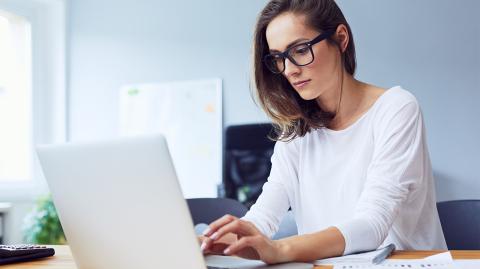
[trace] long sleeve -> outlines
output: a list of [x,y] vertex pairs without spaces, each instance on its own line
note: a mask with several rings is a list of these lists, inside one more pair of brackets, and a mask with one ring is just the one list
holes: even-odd
[[271,237],[275,234],[283,217],[291,205],[290,200],[291,196],[289,193],[292,187],[289,181],[297,179],[297,169],[295,163],[297,158],[293,142],[286,143],[284,142],[276,142],[274,152],[271,159],[272,165],[271,171],[268,179],[264,186],[261,194],[255,203],[242,219],[252,222],[265,236]]
[[336,226],[342,233],[346,241],[345,255],[352,253],[374,249],[380,246],[386,238],[403,204],[412,199],[423,199],[415,195],[424,195],[426,192],[416,191],[422,188],[424,178],[428,160],[425,155],[425,146],[424,131],[421,113],[417,101],[413,98],[399,106],[390,108],[386,113],[379,115],[375,122],[374,139],[374,148],[372,160],[367,169],[366,182],[351,219]]

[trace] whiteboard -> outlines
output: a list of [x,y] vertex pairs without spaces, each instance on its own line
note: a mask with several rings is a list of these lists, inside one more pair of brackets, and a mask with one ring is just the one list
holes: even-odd
[[187,81],[125,85],[120,89],[119,110],[119,135],[126,136],[156,133],[161,133],[165,135],[182,189],[185,198],[212,197],[217,197],[217,185],[221,183],[222,175],[222,79],[208,79],[210,80]]

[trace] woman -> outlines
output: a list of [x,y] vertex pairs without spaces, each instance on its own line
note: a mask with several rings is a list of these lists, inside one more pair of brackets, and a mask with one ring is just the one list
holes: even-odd
[[[279,133],[272,160],[272,170],[261,195],[249,212],[241,219],[225,216],[210,224],[204,235],[202,246],[204,253],[222,253],[262,260],[269,263],[313,260],[375,249],[382,245],[394,243],[398,249],[445,249],[446,245],[437,213],[433,180],[421,111],[415,97],[399,86],[387,90],[356,80],[354,76],[356,66],[354,45],[351,30],[341,11],[333,0],[272,0],[261,13],[256,26],[254,49],[255,86],[260,104],[278,127]],[[300,235],[276,241],[269,239],[276,231],[283,216],[291,206]]]

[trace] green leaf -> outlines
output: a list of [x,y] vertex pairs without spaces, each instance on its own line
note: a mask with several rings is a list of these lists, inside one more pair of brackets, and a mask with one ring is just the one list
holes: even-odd
[[66,242],[65,236],[54,205],[50,194],[39,198],[35,206],[24,219],[23,228],[25,243],[40,244],[65,244]]

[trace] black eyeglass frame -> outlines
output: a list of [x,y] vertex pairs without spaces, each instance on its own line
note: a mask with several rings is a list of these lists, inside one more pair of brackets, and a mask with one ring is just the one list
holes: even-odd
[[[280,74],[284,72],[286,67],[285,64],[285,59],[289,59],[290,61],[291,62],[297,66],[305,66],[312,63],[314,61],[315,57],[314,53],[313,52],[312,46],[320,42],[334,34],[335,32],[334,30],[330,30],[322,33],[313,39],[309,41],[297,44],[289,48],[282,52],[268,54],[263,57],[263,62],[269,71],[270,71],[275,74]],[[290,52],[291,50],[303,45],[307,45],[308,49],[309,49],[312,56],[312,60],[308,63],[304,64],[299,64],[290,56]],[[271,69],[267,63],[268,59],[268,57],[279,57],[277,56],[281,56],[283,60],[283,69],[280,71],[276,71]]]

